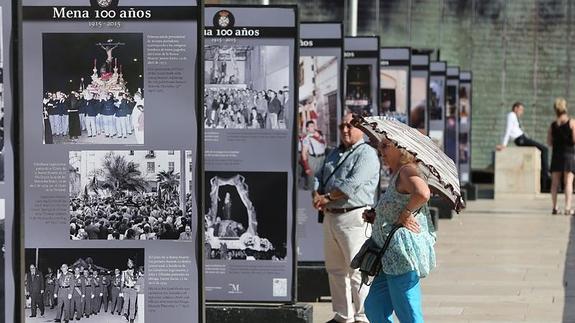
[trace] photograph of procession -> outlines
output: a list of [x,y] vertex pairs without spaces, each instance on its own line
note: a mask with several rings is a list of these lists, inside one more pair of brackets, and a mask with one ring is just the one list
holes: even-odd
[[145,318],[146,283],[144,249],[136,248],[125,249],[119,248],[103,248],[99,249],[83,248],[54,249],[36,248],[27,248],[25,252],[25,265],[24,294],[26,298],[24,305],[25,323],[56,322],[135,323],[145,323]]
[[313,190],[314,178],[319,172],[327,153],[338,145],[338,132],[337,127],[338,123],[339,79],[338,57],[332,56],[300,56],[299,67],[299,78],[298,131],[298,189]]
[[149,150],[127,151],[69,151],[70,228],[69,233],[71,240],[191,240],[191,216],[183,212],[181,200],[181,151],[160,150],[156,151]]
[[287,121],[293,111],[290,107],[291,103],[289,99],[291,66],[290,51],[288,46],[238,45],[229,46],[219,45],[205,45],[204,79],[205,83],[204,104],[204,123],[206,129],[259,129],[284,130],[288,128]]
[[[218,172],[208,171],[205,175],[205,254],[207,259],[236,260],[264,260],[281,261],[285,259],[287,250],[287,172]],[[270,192],[273,192],[273,198],[270,198]]]
[[144,92],[143,39],[142,33],[44,33],[42,37],[43,65],[43,144],[144,144]]
[[350,112],[361,115],[371,115],[374,102],[372,102],[371,91],[372,65],[364,65],[350,64],[345,67],[346,71],[346,89],[345,106],[346,112]]

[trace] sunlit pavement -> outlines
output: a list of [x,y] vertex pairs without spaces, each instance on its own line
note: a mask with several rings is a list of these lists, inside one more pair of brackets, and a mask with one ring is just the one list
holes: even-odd
[[[469,202],[467,210],[449,220],[440,220],[437,245],[438,268],[422,281],[424,302],[424,314],[426,322],[546,322],[575,322],[575,217],[560,215],[550,215],[551,203],[548,194],[529,200],[482,200]],[[332,318],[331,305],[329,301],[314,304],[314,322],[325,322]]]

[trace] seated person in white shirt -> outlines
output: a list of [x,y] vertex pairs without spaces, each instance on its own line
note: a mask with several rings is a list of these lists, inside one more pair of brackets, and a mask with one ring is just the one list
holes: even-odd
[[548,149],[546,146],[527,137],[523,130],[522,130],[518,119],[524,114],[524,105],[520,102],[515,102],[512,107],[512,111],[507,114],[506,130],[501,144],[496,146],[497,151],[503,150],[507,145],[510,139],[518,146],[524,146],[535,147],[541,151],[541,177],[542,189],[546,190],[549,177],[548,156]]

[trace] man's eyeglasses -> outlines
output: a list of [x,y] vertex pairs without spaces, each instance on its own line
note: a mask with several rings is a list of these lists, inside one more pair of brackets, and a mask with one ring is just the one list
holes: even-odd
[[350,123],[343,123],[338,126],[339,130],[344,130],[344,128],[350,129],[353,128],[353,124],[352,126]]

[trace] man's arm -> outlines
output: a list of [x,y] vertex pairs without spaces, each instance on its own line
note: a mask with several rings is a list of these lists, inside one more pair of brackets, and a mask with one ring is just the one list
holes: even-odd
[[501,150],[505,148],[509,142],[512,125],[514,124],[514,118],[515,114],[513,113],[508,113],[506,120],[506,127],[504,135],[501,144],[497,146],[497,150]]
[[308,158],[309,150],[307,144],[305,144],[305,140],[306,139],[302,140],[302,146],[301,157],[302,167],[303,167],[306,174],[307,175],[311,175],[311,169],[309,165]]

